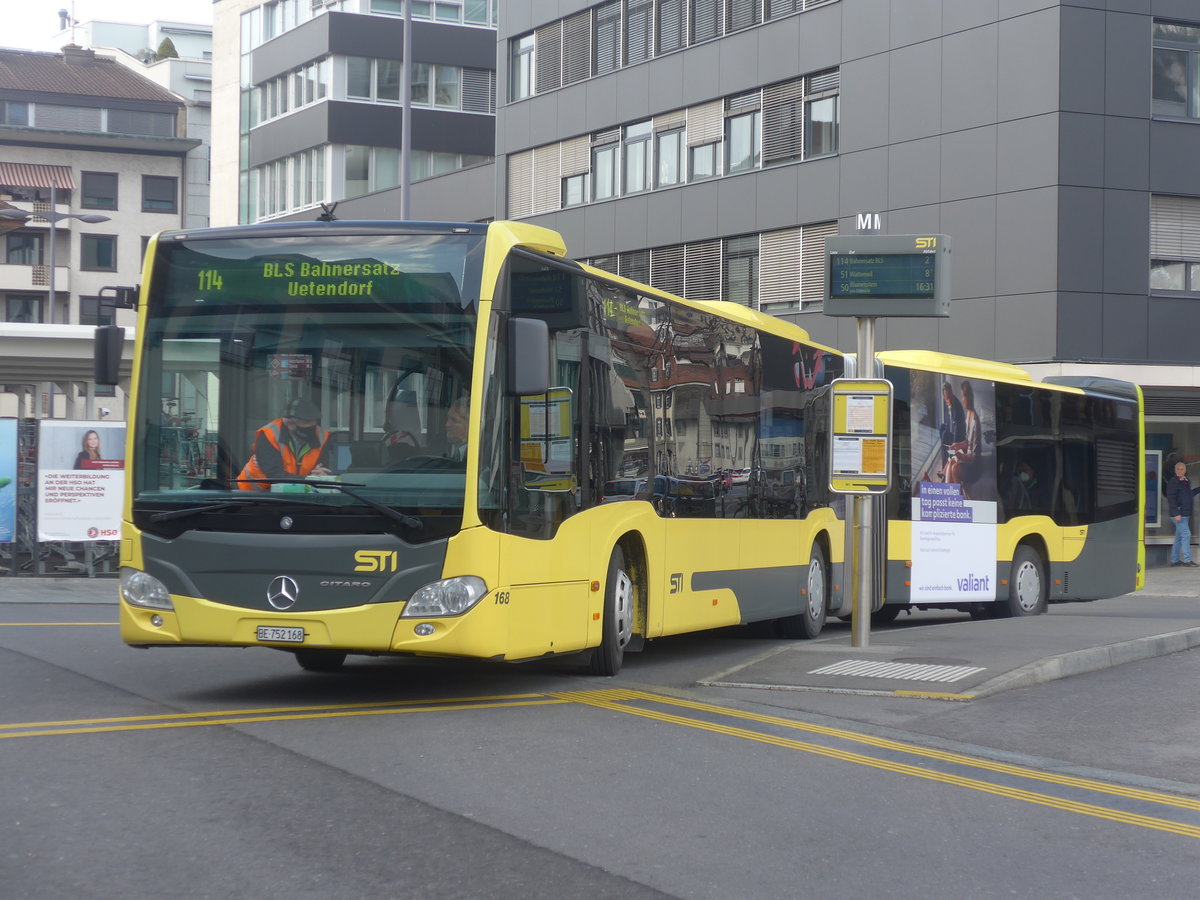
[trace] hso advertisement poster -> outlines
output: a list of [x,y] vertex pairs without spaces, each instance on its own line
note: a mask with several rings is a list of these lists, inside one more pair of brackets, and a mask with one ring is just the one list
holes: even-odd
[[38,458],[38,539],[42,541],[90,541],[118,539],[121,508],[124,487],[125,423],[44,420],[39,423]]

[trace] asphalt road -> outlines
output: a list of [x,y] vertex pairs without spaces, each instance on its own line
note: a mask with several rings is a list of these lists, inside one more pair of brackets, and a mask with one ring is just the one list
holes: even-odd
[[14,898],[110,897],[581,898],[999,897],[1192,898],[1200,860],[1200,728],[1194,686],[1200,679],[1200,653],[1185,652],[960,703],[890,697],[703,687],[700,682],[772,650],[779,642],[737,630],[658,641],[614,679],[590,679],[572,661],[516,666],[366,659],[333,676],[302,673],[286,654],[265,650],[132,650],[118,643],[113,603],[80,603],[81,592],[57,587],[50,602],[0,605],[0,894]]

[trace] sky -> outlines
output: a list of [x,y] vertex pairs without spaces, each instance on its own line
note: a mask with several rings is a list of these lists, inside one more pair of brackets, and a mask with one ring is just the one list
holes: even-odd
[[0,0],[0,46],[37,50],[61,49],[59,45],[68,41],[55,38],[60,32],[58,10],[74,8],[74,17],[79,23],[94,20],[139,24],[146,24],[157,19],[212,25],[213,0],[102,0]]

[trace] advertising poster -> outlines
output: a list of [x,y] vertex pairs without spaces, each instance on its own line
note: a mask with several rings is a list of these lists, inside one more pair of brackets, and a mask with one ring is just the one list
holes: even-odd
[[10,543],[15,540],[17,495],[17,419],[0,419],[0,543]]
[[992,382],[913,371],[911,431],[914,477],[912,511],[912,547],[911,600],[924,603],[987,602],[996,598],[996,543],[997,505],[995,435],[995,394]]
[[119,524],[124,485],[125,423],[44,420],[39,423],[38,456],[38,539],[44,541],[77,541],[116,540],[119,536]]

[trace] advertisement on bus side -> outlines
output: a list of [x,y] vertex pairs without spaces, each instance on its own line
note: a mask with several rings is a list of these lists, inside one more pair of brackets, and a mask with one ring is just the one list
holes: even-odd
[[912,395],[911,436],[913,471],[911,600],[924,603],[952,603],[993,600],[997,597],[996,572],[997,501],[995,437],[996,425],[994,384],[989,381],[916,371],[911,373]]

